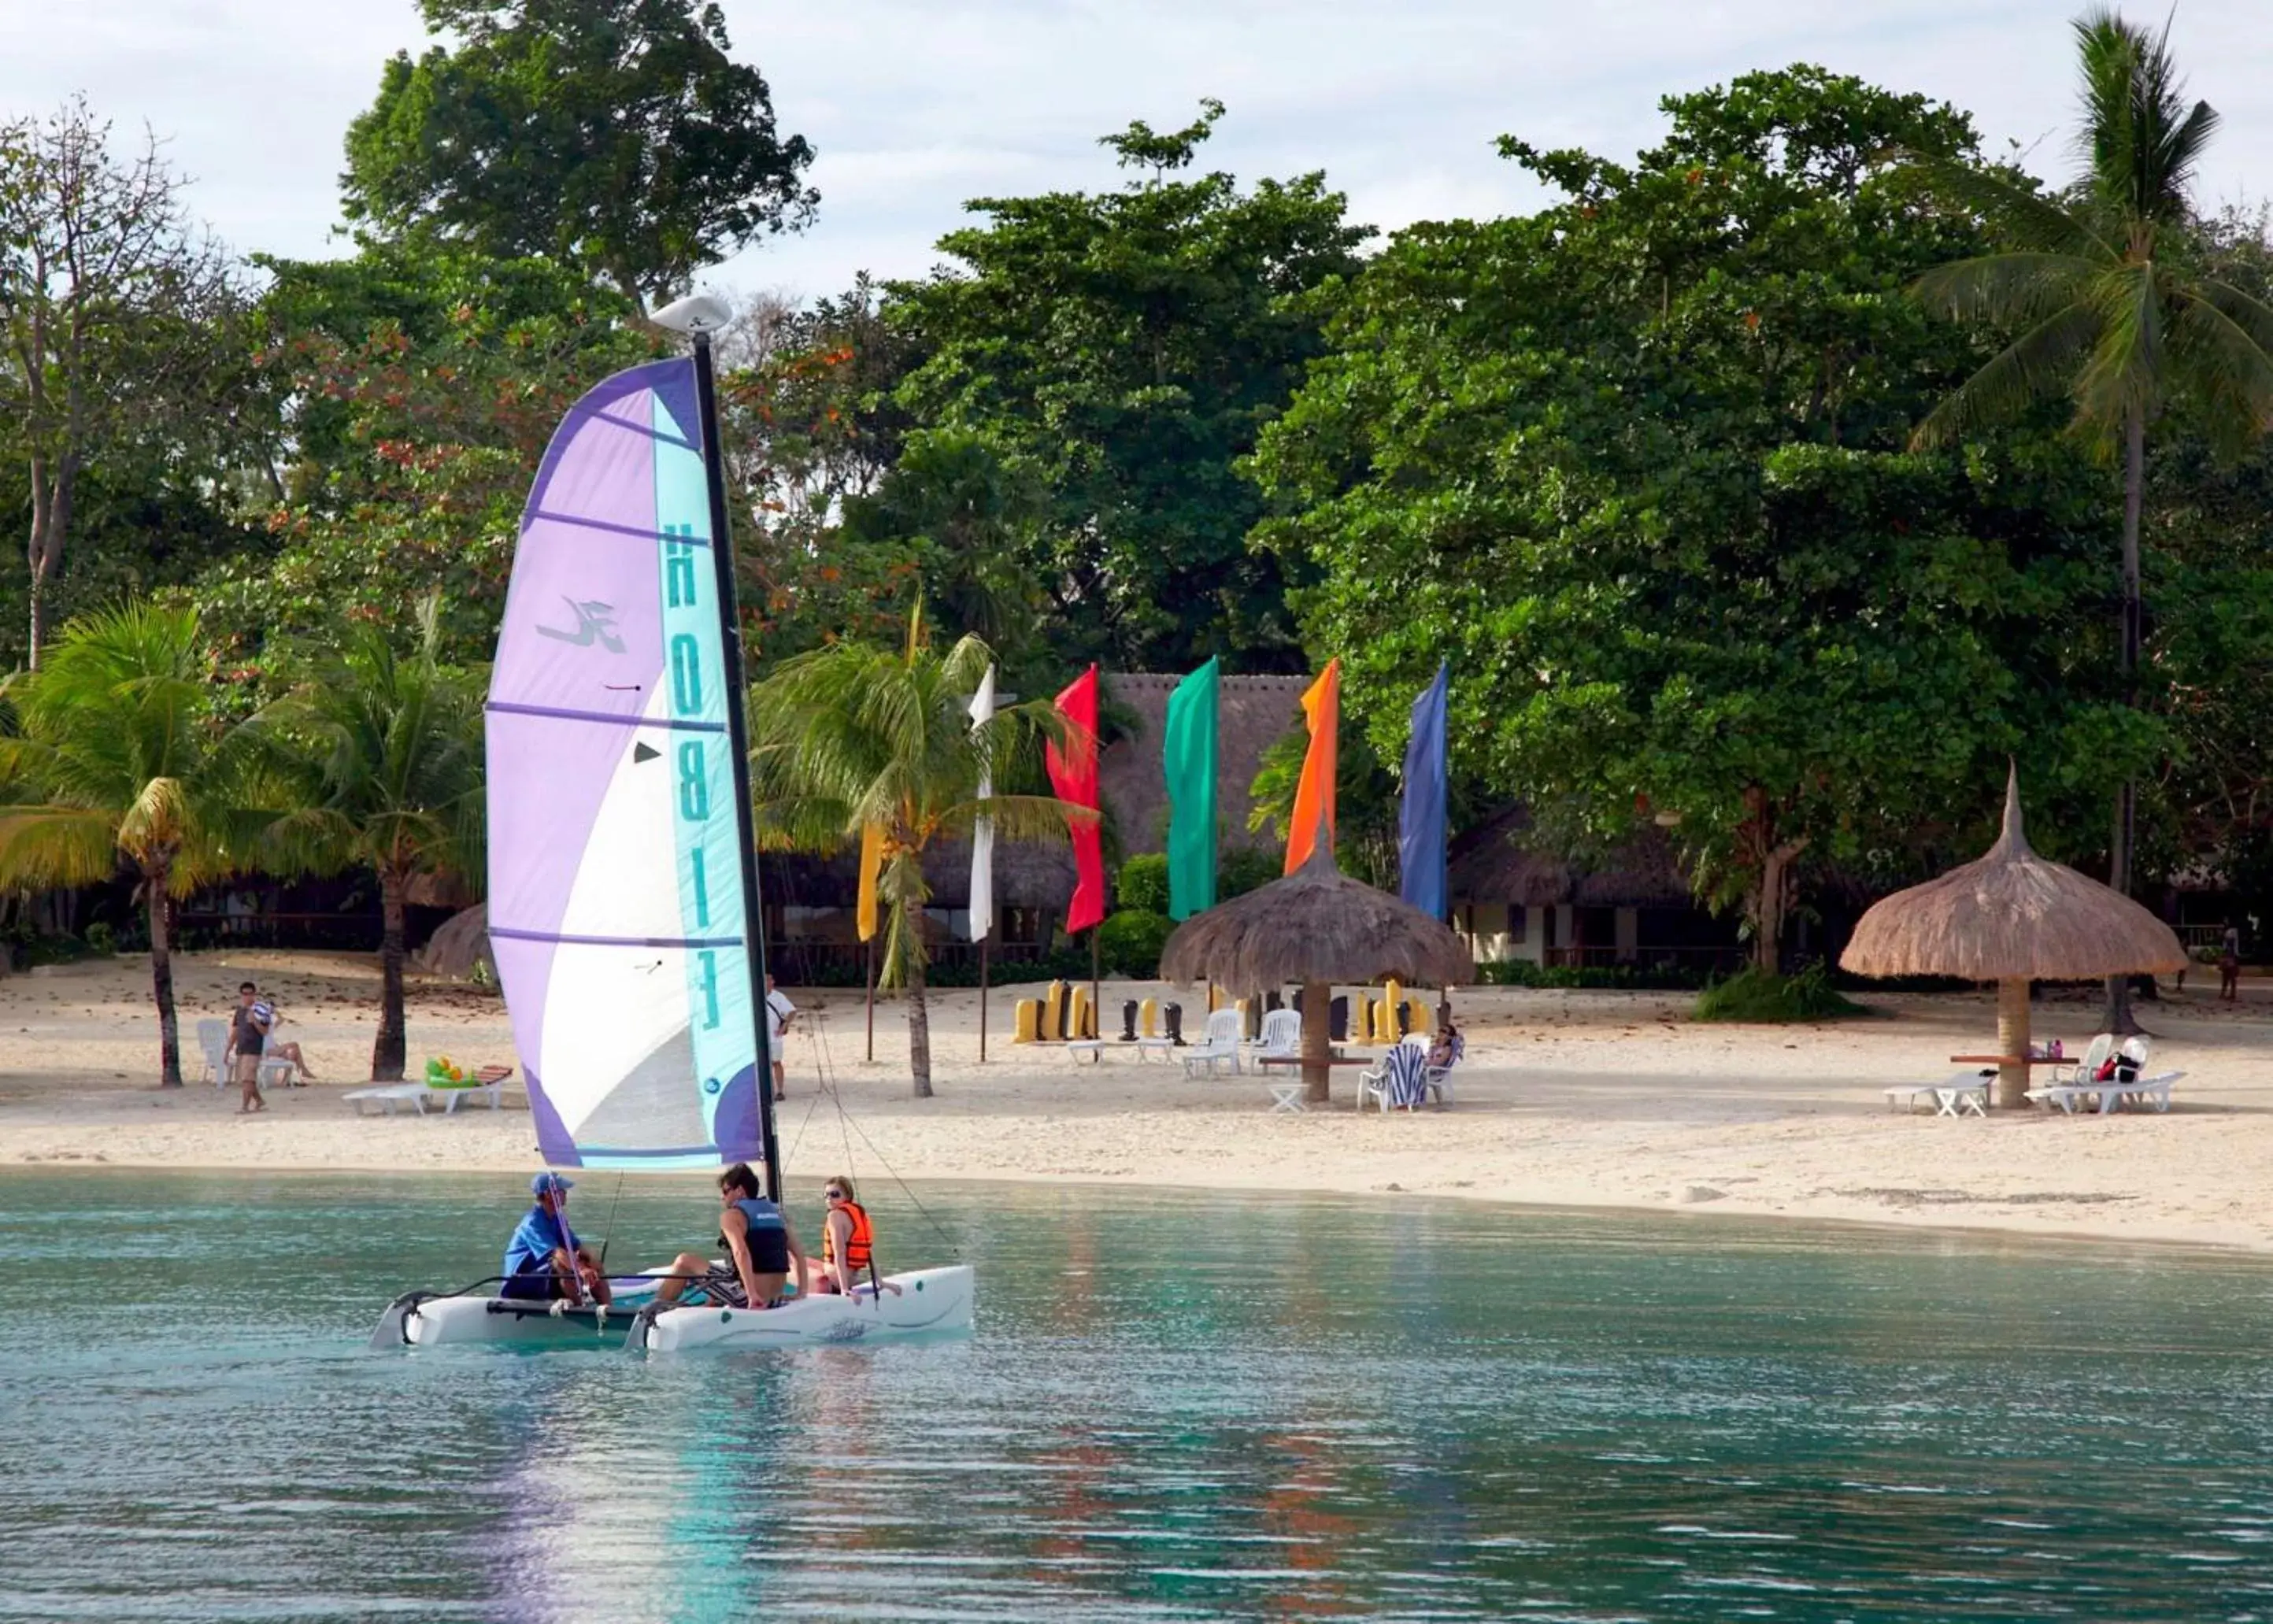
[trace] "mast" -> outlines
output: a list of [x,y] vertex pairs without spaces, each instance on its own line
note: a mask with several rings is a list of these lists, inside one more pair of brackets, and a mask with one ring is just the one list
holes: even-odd
[[[699,296],[682,303],[687,308],[682,319],[693,340],[700,431],[709,501],[713,557],[727,679],[725,695],[750,976],[758,1098],[768,1197],[777,1203],[783,1201],[781,1164],[774,1119],[769,1014],[767,1001],[764,937],[754,834],[754,810],[748,778],[749,749],[745,693],[746,670],[739,617],[731,528],[718,430],[710,333],[725,319],[724,308]],[[683,308],[677,304],[656,316],[661,326],[679,326],[665,319]]]

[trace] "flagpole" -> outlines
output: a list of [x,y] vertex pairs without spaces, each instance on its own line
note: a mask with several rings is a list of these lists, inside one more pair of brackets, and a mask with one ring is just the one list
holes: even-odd
[[876,985],[875,939],[872,936],[866,943],[866,1062],[873,1064],[874,1059],[874,999]]
[[1098,1035],[1101,1036],[1103,1022],[1101,1013],[1099,984],[1099,936],[1101,930],[1101,919],[1099,924],[1091,927],[1091,1014]]
[[983,1064],[986,1059],[988,972],[988,952],[992,932],[979,940],[979,958],[980,976],[979,1021],[979,1059]]

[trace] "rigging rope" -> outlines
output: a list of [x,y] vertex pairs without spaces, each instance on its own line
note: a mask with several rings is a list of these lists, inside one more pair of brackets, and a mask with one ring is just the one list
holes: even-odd
[[816,1007],[814,1029],[815,1042],[821,1052],[818,1068],[821,1091],[826,1093],[836,1110],[849,1171],[852,1157],[850,1136],[855,1133],[919,1214],[924,1217],[948,1248],[949,1258],[960,1260],[956,1239],[919,1198],[846,1110],[838,1085],[832,1055],[828,1046],[826,1009]]

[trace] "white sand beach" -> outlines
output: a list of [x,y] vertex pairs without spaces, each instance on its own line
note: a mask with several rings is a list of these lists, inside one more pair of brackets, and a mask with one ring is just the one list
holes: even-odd
[[[1453,1110],[1383,1116],[1350,1110],[1351,1073],[1337,1073],[1333,1110],[1275,1116],[1256,1077],[1193,1080],[1110,1046],[1101,1065],[1007,1041],[1014,988],[994,991],[989,1063],[976,1062],[977,993],[934,994],[934,1099],[909,1098],[901,1008],[879,1000],[874,1064],[865,1063],[860,993],[789,990],[805,1011],[788,1047],[791,1091],[780,1123],[791,1176],[895,1171],[906,1179],[1114,1181],[1242,1189],[1413,1193],[1493,1201],[1793,1216],[2273,1247],[2273,992],[2248,986],[2239,1005],[2215,1004],[2213,983],[2142,1009],[2157,1040],[2154,1066],[2185,1069],[2171,1113],[2066,1118],[2033,1111],[1961,1120],[1890,1113],[1881,1087],[1946,1076],[1950,1055],[1992,1047],[1993,1010],[1988,995],[1874,997],[1878,1018],[1804,1027],[1694,1026],[1680,995],[1474,990],[1455,999],[1470,1044]],[[245,951],[176,961],[187,1066],[195,1066],[194,1019],[225,1014],[236,982],[251,976],[273,996],[323,1081],[273,1092],[267,1114],[238,1118],[234,1089],[158,1090],[146,960],[129,958],[60,967],[0,980],[0,1165],[90,1164],[274,1169],[529,1170],[540,1165],[525,1109],[365,1119],[341,1096],[366,1074],[378,993],[376,967],[360,956]],[[515,1059],[500,1000],[467,989],[413,984],[409,1016],[413,1062],[439,1052],[469,1065]],[[2079,994],[2039,1005],[2037,1031],[2082,1046],[2097,1006]],[[1106,1006],[1155,990],[1152,984],[1106,984]]]

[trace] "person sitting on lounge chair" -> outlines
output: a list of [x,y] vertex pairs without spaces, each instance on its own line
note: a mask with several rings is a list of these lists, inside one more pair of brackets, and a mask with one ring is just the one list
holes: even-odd
[[500,1297],[541,1300],[561,1299],[579,1305],[588,1298],[604,1306],[611,1302],[611,1291],[596,1256],[575,1238],[565,1218],[565,1202],[574,1182],[550,1171],[536,1175],[530,1183],[536,1202],[514,1231],[503,1259]]
[[1440,1014],[1438,1028],[1427,1057],[1426,1065],[1430,1071],[1446,1070],[1457,1064],[1465,1053],[1465,1040],[1448,1013]]
[[799,1296],[808,1291],[808,1262],[784,1214],[776,1202],[760,1197],[757,1177],[746,1164],[736,1164],[720,1175],[719,1185],[723,1209],[719,1243],[730,1255],[724,1265],[715,1265],[698,1254],[682,1253],[674,1261],[656,1294],[662,1304],[675,1304],[692,1291],[704,1300],[732,1307],[767,1308],[778,1305],[793,1269]]

